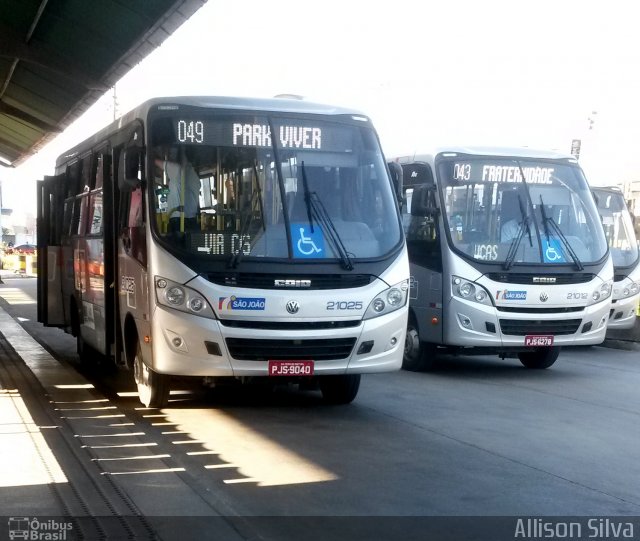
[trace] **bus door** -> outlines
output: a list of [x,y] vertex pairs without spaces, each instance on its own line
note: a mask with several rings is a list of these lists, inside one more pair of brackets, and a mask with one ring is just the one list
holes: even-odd
[[99,352],[105,354],[109,353],[106,329],[107,325],[105,270],[105,245],[103,231],[104,218],[103,181],[105,166],[103,155],[97,155],[92,163],[92,170],[89,193],[85,196],[86,202],[87,221],[80,239],[81,248],[78,252],[78,262],[82,267],[79,274],[82,278],[81,289],[79,290],[83,316],[81,324],[81,329],[84,340]]
[[139,335],[150,333],[149,312],[146,231],[146,207],[144,186],[140,179],[136,180],[143,162],[144,154],[141,150],[132,147],[125,150],[118,149],[118,167],[117,174],[119,190],[118,247],[117,277],[115,287],[119,287],[119,323],[124,329],[124,319],[128,313],[135,318]]
[[59,218],[63,215],[64,199],[64,175],[57,176],[45,176],[43,180],[37,182],[38,213],[37,218],[37,313],[38,321],[46,326],[65,326],[65,321],[62,298],[62,271],[63,265],[61,244],[62,222]]
[[438,211],[436,201],[436,188],[430,168],[427,164],[414,163],[403,165],[404,215],[403,219],[410,264],[410,306],[422,340],[431,343],[442,343],[443,337],[442,317],[443,309],[443,286],[443,274],[440,235],[438,225]]

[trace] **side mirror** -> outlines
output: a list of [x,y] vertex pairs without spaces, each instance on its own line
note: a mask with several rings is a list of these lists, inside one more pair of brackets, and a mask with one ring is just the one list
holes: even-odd
[[130,191],[138,187],[143,180],[144,149],[137,147],[130,147],[123,150],[120,154],[118,173],[118,183],[120,191]]
[[410,212],[412,216],[434,216],[437,212],[437,208],[435,202],[435,185],[431,184],[420,184],[422,185],[415,186],[412,197]]
[[400,208],[402,209],[403,201],[403,172],[402,167],[399,163],[395,162],[388,162],[388,165],[397,200],[398,200]]

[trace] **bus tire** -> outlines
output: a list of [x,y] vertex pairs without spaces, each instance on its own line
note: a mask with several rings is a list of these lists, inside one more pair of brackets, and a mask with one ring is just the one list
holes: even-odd
[[559,355],[560,347],[544,347],[542,348],[537,348],[533,351],[529,352],[522,352],[518,354],[519,360],[526,368],[535,369],[545,369],[553,365]]
[[319,377],[319,383],[324,401],[329,404],[347,404],[352,402],[357,395],[359,389],[361,377],[360,374],[347,374],[345,375],[339,375],[323,376]]
[[168,402],[170,391],[170,380],[169,376],[155,372],[144,363],[140,344],[138,341],[133,364],[134,366],[134,378],[138,391],[140,402],[145,406],[151,408],[158,408],[165,407]]
[[436,367],[436,346],[433,344],[428,344],[420,340],[420,338],[417,327],[413,319],[410,319],[407,328],[405,344],[403,357],[402,368],[408,371],[429,371]]

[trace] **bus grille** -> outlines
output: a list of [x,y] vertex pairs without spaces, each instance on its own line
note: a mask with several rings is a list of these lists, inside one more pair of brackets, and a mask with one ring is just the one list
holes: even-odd
[[[496,282],[507,283],[537,285],[559,285],[585,283],[592,281],[596,275],[589,273],[546,274],[538,273],[511,273],[493,272],[486,275],[489,279]],[[540,278],[555,281],[545,283],[536,280]]]
[[307,360],[322,361],[349,358],[357,338],[292,340],[249,339],[245,338],[226,338],[226,343],[232,357],[239,360],[257,361],[276,360]]
[[554,313],[556,314],[567,313],[580,312],[584,311],[584,307],[579,306],[577,307],[563,307],[547,308],[525,307],[517,307],[497,306],[497,310],[502,312],[519,313],[546,314]]
[[239,320],[223,319],[219,319],[220,324],[226,327],[238,328],[255,329],[282,330],[315,330],[334,329],[358,327],[362,322],[359,320],[340,320],[299,322],[291,321],[276,322],[274,321],[256,321],[248,319]]
[[537,320],[522,320],[500,319],[500,326],[503,334],[521,336],[536,334],[568,335],[573,334],[578,331],[582,319],[550,320],[545,321]]
[[[349,275],[339,274],[302,274],[290,275],[274,273],[251,273],[229,272],[217,272],[204,275],[210,282],[224,286],[242,288],[299,290],[347,289],[366,286],[375,280],[375,276],[364,274]],[[275,285],[276,280],[287,280],[290,285]],[[310,286],[300,287],[300,283],[310,281]]]

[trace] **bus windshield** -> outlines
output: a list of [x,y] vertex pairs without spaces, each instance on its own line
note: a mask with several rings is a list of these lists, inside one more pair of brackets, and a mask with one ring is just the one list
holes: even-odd
[[547,263],[581,265],[599,261],[607,254],[607,245],[589,187],[580,168],[565,161],[553,161],[528,158],[507,158],[463,155],[440,160],[437,170],[445,208],[444,219],[451,245],[460,253],[469,258],[503,265],[507,268],[514,263],[536,264]]
[[593,192],[597,207],[609,246],[610,246],[614,267],[629,267],[635,265],[639,258],[639,252],[638,245],[631,216],[622,193],[606,189],[593,188]]
[[372,128],[356,120],[331,121],[317,116],[286,116],[233,112],[208,113],[157,117],[151,121],[150,190],[152,225],[158,238],[171,251],[195,254],[203,258],[225,260],[236,266],[244,259],[259,258],[337,260],[350,263],[358,259],[375,258],[386,254],[401,242],[402,235],[392,190],[378,140]]

